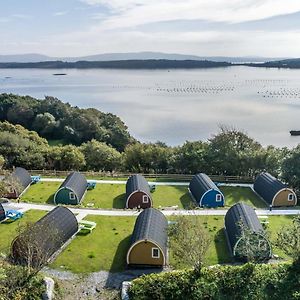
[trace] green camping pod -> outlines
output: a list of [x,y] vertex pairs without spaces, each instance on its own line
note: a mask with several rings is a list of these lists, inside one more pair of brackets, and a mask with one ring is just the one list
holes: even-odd
[[54,203],[56,204],[77,205],[81,202],[84,196],[87,189],[87,181],[86,179],[81,173],[77,172],[73,172],[69,174],[65,180],[61,185],[57,191],[54,196]]

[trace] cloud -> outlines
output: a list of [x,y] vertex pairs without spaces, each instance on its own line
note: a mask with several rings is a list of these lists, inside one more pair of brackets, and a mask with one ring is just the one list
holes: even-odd
[[110,18],[102,24],[106,28],[118,28],[131,27],[149,23],[179,20],[205,20],[213,22],[225,22],[234,23],[265,19],[275,16],[293,13],[300,11],[300,1],[288,0],[283,1],[281,0],[212,0],[188,0],[184,1],[180,0],[155,0],[151,1],[145,0],[80,0],[89,5],[103,5],[118,13]]
[[60,11],[53,13],[53,16],[62,16],[68,14],[68,11]]
[[23,14],[15,14],[11,15],[11,17],[24,20],[28,20],[32,18],[32,16]]

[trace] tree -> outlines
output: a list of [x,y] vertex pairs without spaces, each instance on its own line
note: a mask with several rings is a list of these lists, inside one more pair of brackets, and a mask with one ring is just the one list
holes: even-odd
[[86,163],[86,169],[91,170],[97,171],[101,170],[108,171],[113,171],[121,168],[121,154],[115,149],[111,147],[104,143],[99,142],[94,139],[86,143],[82,144],[80,148],[85,157]]
[[151,172],[158,173],[167,173],[170,166],[170,161],[173,155],[173,150],[166,146],[159,143],[155,144],[149,143],[150,144],[136,143],[126,147],[123,157],[124,159],[124,166],[126,170],[134,172],[138,172],[151,173]]
[[5,163],[5,159],[1,154],[0,156],[0,169],[2,169]]
[[190,142],[186,141],[183,145],[176,148],[174,152],[174,158],[173,167],[176,172],[181,173],[189,174],[194,174],[200,172],[206,173],[209,168],[207,162],[207,156],[208,144],[204,142],[200,141],[194,142]]
[[54,129],[56,128],[56,124],[57,124],[54,116],[51,114],[47,112],[43,114],[37,114],[35,118],[32,127],[32,129],[36,131],[42,136],[50,138],[52,137]]
[[263,160],[261,157],[263,154],[262,150],[263,150],[262,146],[244,133],[235,129],[229,129],[225,127],[221,127],[221,132],[210,139],[207,156],[207,161],[211,169],[212,174],[236,175],[249,176],[253,175],[263,168]]
[[208,232],[204,227],[202,219],[197,216],[186,216],[182,215],[177,217],[175,222],[169,228],[169,233],[171,248],[173,252],[174,258],[180,262],[184,262],[183,264],[186,266],[194,266],[196,270],[201,268],[205,260],[205,257],[211,242],[211,238]]
[[[237,246],[236,250],[236,254],[239,258],[244,259],[249,262],[258,262],[264,260],[268,257],[267,252],[269,248],[268,245],[262,245],[262,241],[266,242],[268,239],[268,234],[265,232],[261,232],[258,234],[254,232],[241,221],[238,224],[240,231],[240,235],[239,237],[240,241]],[[266,239],[262,240],[262,235]]]
[[84,169],[86,163],[85,160],[84,155],[80,150],[78,147],[71,145],[67,145],[65,146],[57,146],[49,147],[46,152],[45,157],[47,164],[47,168],[51,169],[62,170],[80,170]]
[[290,152],[283,161],[282,166],[282,178],[298,191],[300,191],[300,167],[299,169],[300,163],[300,145],[298,145],[298,146],[291,150]]
[[282,227],[277,235],[277,237],[276,244],[278,248],[282,249],[283,252],[289,256],[293,258],[295,264],[299,266],[300,266],[300,215],[294,217],[291,225]]

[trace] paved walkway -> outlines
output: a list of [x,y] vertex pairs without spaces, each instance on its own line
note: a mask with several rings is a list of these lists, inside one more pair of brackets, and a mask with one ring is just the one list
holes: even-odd
[[[189,186],[189,182],[157,182],[150,181],[148,182],[150,185],[165,186]],[[99,184],[126,184],[126,181],[116,180],[91,180],[96,182]],[[253,184],[232,183],[218,183],[218,186],[233,186],[248,187],[252,188]],[[46,182],[63,182],[64,180],[64,178],[41,178],[41,181]]]
[[[136,210],[131,210],[103,209],[97,209],[75,208],[69,208],[73,213],[79,215],[80,220],[83,216],[90,215],[117,216],[137,216],[140,212]],[[165,216],[178,215],[218,215],[222,216],[226,214],[227,209],[207,209],[185,210],[180,209],[176,210],[162,210]],[[3,205],[5,209],[16,209],[26,211],[31,209],[36,210],[42,210],[49,211],[55,208],[57,206],[51,205],[38,204],[20,203],[8,203]],[[256,209],[257,216],[283,215],[296,215],[300,214],[300,209],[275,209],[273,208],[272,212],[267,209]]]

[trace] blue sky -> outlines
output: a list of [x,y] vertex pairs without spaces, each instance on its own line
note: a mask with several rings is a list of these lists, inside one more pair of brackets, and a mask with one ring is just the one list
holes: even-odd
[[34,0],[0,0],[0,54],[39,53],[54,56],[77,56],[111,52],[122,52],[155,51],[213,56],[215,55],[238,56],[254,55],[279,57],[284,56],[300,57],[300,0],[294,0],[185,0],[51,0],[46,1]]

